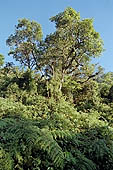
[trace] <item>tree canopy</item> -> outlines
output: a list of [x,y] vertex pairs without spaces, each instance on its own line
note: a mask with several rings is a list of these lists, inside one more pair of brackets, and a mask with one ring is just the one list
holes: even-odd
[[34,21],[30,21],[27,19],[22,19],[18,21],[18,25],[16,26],[15,33],[10,35],[6,42],[11,48],[9,55],[12,55],[16,60],[17,61],[21,62],[19,63],[21,64],[28,67],[30,69],[32,69],[35,65],[35,67],[37,66],[37,62],[39,53],[39,49],[38,46],[42,40],[42,32],[40,24]]

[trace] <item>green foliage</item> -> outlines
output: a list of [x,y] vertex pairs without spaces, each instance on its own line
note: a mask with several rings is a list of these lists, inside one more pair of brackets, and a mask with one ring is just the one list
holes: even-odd
[[[90,63],[91,59],[100,55],[103,50],[103,43],[99,35],[94,28],[92,19],[81,19],[80,14],[71,8],[67,8],[66,10],[51,18],[50,20],[55,23],[56,31],[48,36],[42,42],[42,33],[40,24],[26,19],[19,20],[15,30],[15,33],[8,38],[7,43],[11,48],[9,53],[25,67],[23,68],[14,66],[13,63],[8,63],[3,67],[0,68],[0,170],[101,170],[113,170],[113,82],[113,73],[103,73],[102,68]],[[1,56],[0,65],[3,65],[3,56]]]
[[10,50],[9,55],[11,55],[18,61],[24,66],[26,66],[30,69],[37,66],[38,64],[37,62],[39,54],[39,50],[37,46],[40,42],[42,39],[42,32],[40,24],[34,21],[30,21],[27,19],[22,19],[18,21],[18,25],[16,27],[15,33],[10,35],[8,39],[7,40],[7,45],[11,47],[11,52]]
[[0,55],[0,65],[1,67],[4,63],[4,57],[1,53]]
[[[70,168],[75,169],[86,169],[93,170],[99,167],[109,166],[109,168],[113,166],[112,162],[113,160],[113,149],[108,147],[109,142],[113,140],[113,134],[110,138],[110,131],[113,132],[109,129],[105,128],[97,128],[87,131],[80,133],[75,133],[70,130],[50,130],[48,126],[44,128],[39,128],[40,124],[36,121],[26,120],[20,117],[16,118],[15,116],[11,118],[5,118],[0,121],[0,132],[2,151],[3,153],[7,152],[4,159],[8,160],[6,166],[9,162],[13,168],[11,169],[21,168],[19,169],[24,169],[25,167],[30,168],[46,168],[51,167],[61,169],[64,167],[65,170]],[[8,169],[6,168],[4,167],[4,169]]]
[[34,164],[35,159],[39,160],[36,166],[39,166],[43,161],[40,160],[43,155],[39,155],[39,152],[43,152],[42,153],[47,155],[48,163],[51,164],[49,163],[50,159],[53,163],[52,164],[57,167],[61,167],[63,160],[63,153],[61,148],[60,147],[52,137],[51,133],[46,129],[39,129],[36,122],[27,121],[20,119],[22,118],[12,119],[13,118],[7,119],[8,118],[5,119],[0,121],[0,130],[2,130],[1,135],[0,133],[1,139],[1,144],[4,148],[4,150],[2,151],[9,150],[7,151],[11,152],[11,162],[13,159],[13,169],[19,167],[20,169],[24,168],[24,166],[28,168],[36,168]]
[[89,62],[91,57],[95,57],[100,55],[102,51],[102,41],[99,35],[94,29],[93,25],[93,21],[92,19],[88,19],[80,20],[80,14],[75,11],[71,8],[67,8],[65,11],[51,18],[51,22],[55,22],[56,26],[56,32],[52,34],[46,38],[47,47],[46,56],[48,61],[48,58],[50,62],[49,65],[50,67],[50,63],[56,70],[57,66],[61,69],[62,67],[62,71],[69,74],[73,73],[78,71],[80,66],[83,67]]
[[[0,145],[0,170],[4,170],[2,169],[7,170],[12,170],[13,166],[13,160],[12,162],[11,157],[9,153],[7,153]],[[2,141],[2,138],[1,139]]]

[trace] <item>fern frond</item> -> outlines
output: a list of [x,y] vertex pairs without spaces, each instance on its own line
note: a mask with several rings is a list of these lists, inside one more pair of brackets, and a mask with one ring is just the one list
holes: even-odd
[[53,162],[53,163],[55,166],[60,168],[63,167],[64,157],[64,155],[62,149],[54,139],[50,132],[49,131],[49,130],[42,128],[44,129],[39,129],[37,126],[37,132],[35,131],[36,133],[33,132],[31,136],[31,132],[29,136],[28,133],[26,134],[28,135],[27,140],[27,145],[28,145],[32,148],[36,147],[35,148],[35,150],[38,150],[36,151],[40,150],[44,151]]
[[65,169],[66,169],[70,170],[67,168],[67,166],[68,165],[70,165],[70,169],[72,167],[77,170],[96,170],[96,165],[90,160],[85,157],[82,153],[77,150],[75,150],[75,154],[73,156],[71,152],[66,152],[64,153],[65,157],[65,159],[67,163],[67,165],[66,165],[65,164]]
[[92,145],[92,147],[91,145],[89,151],[91,152],[89,153],[91,157],[92,156],[94,159],[94,156],[97,161],[100,159],[102,160],[103,159],[105,155],[109,155],[110,153],[109,154],[109,149],[106,144],[104,140],[105,139],[97,139],[99,140],[95,140]]
[[73,133],[67,130],[54,130],[52,131],[51,132],[51,133],[54,139],[58,139],[56,138],[61,139],[72,139],[73,135],[71,134]]
[[42,129],[42,133],[40,137],[37,139],[35,144],[41,149],[42,149],[42,150],[47,152],[49,156],[52,160],[54,163],[56,167],[62,167],[63,165],[64,159],[64,155],[62,149],[58,144],[53,138],[51,134],[48,130],[44,129]]

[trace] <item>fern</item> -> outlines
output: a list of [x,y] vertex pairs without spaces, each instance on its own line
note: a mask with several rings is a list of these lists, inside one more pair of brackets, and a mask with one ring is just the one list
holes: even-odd
[[[62,167],[63,165],[64,156],[62,150],[62,149],[58,144],[53,138],[50,132],[46,129],[42,129],[40,130],[39,128],[39,133],[37,138],[38,139],[34,140],[33,144],[34,143],[35,148],[39,150],[40,149],[46,152],[47,152],[48,155],[51,159],[57,168],[58,167]],[[29,140],[30,142],[29,138],[27,141]],[[32,140],[33,141],[33,137]],[[31,139],[31,136],[30,137]]]
[[51,133],[54,138],[55,139],[59,138],[60,139],[72,139],[73,135],[71,134],[73,133],[67,130],[54,130],[52,131],[51,132]]
[[[91,160],[87,159],[84,155],[79,152],[81,151],[75,150],[75,154],[73,155],[69,152],[65,152],[65,157],[67,164],[65,164],[65,169],[68,170],[73,167],[73,169],[80,170],[96,170],[96,166]],[[69,166],[70,164],[70,168]]]

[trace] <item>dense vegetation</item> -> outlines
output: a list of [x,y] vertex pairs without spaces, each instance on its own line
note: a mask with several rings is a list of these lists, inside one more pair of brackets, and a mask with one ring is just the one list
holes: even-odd
[[56,31],[47,36],[43,39],[41,27],[37,22],[24,19],[19,20],[14,32],[15,33],[9,36],[6,43],[10,48],[9,54],[17,61],[20,63],[20,66],[16,66],[12,63],[4,63],[4,59],[3,55],[0,55],[0,135],[0,170],[84,170],[113,170],[113,72],[104,73],[102,67],[92,63],[92,59],[100,56],[103,51],[103,42],[98,32],[95,31],[92,19],[81,19],[80,14],[71,8],[67,8],[66,10],[51,18],[50,20],[55,23]]

